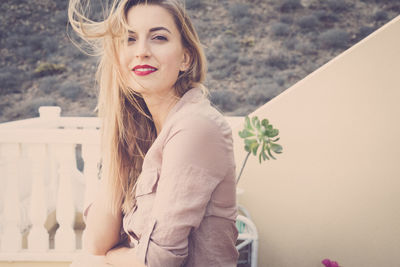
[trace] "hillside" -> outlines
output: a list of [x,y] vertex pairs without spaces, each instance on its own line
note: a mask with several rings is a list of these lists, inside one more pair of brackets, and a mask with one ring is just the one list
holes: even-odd
[[[298,81],[396,16],[400,13],[400,0],[394,0],[222,0],[187,0],[186,5],[205,47],[209,68],[206,84],[210,89],[212,102],[227,115],[244,115],[254,110]],[[63,115],[84,116],[95,116],[94,111],[97,92],[94,82],[94,75],[97,59],[85,55],[72,45],[66,33],[67,15],[67,0],[32,0],[28,2],[20,0],[2,0],[0,4],[0,122],[37,116],[37,108],[42,105],[61,105]]]

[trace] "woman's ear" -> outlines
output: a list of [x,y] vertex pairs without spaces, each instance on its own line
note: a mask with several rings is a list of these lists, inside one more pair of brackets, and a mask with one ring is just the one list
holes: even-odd
[[189,68],[190,64],[190,59],[191,61],[190,55],[186,49],[183,56],[183,60],[180,67],[180,71],[184,72],[185,71]]

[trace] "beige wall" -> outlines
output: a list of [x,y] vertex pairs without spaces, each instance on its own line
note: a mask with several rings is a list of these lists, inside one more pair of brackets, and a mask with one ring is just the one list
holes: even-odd
[[[279,267],[318,267],[323,258],[331,258],[343,266],[352,267],[400,266],[400,16],[371,35],[251,114],[268,118],[273,125],[280,129],[281,143],[285,149],[278,159],[259,165],[256,157],[250,157],[239,186],[246,190],[240,200],[249,210],[258,228],[260,237],[259,256],[259,267]],[[238,171],[245,156],[241,138],[235,139],[235,149]],[[233,131],[237,137],[238,128]]]

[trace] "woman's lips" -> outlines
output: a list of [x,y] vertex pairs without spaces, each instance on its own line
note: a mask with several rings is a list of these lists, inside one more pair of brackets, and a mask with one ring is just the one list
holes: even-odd
[[139,76],[143,76],[148,75],[156,71],[157,71],[157,69],[149,65],[137,65],[132,69],[135,74]]

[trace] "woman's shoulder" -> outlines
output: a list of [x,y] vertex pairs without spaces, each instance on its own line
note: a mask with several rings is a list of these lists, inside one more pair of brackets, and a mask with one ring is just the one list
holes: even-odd
[[171,125],[173,129],[177,131],[182,130],[190,130],[195,131],[201,133],[217,135],[227,135],[231,134],[231,130],[230,126],[223,115],[217,110],[211,106],[207,100],[208,103],[198,103],[186,108],[182,108],[173,121]]
[[169,117],[165,125],[165,133],[164,145],[172,139],[180,139],[185,138],[189,140],[201,142],[207,140],[213,143],[218,143],[224,146],[231,146],[232,140],[232,130],[222,113],[212,106],[209,99],[198,88],[194,88],[193,91],[186,93],[178,103]]
[[200,101],[181,108],[176,112],[169,122],[169,124],[163,144],[163,151],[169,151],[168,155],[176,161],[180,158],[187,166],[192,165],[199,166],[215,177],[224,177],[227,171],[233,164],[233,149],[232,130],[222,114],[209,105],[206,101]]

